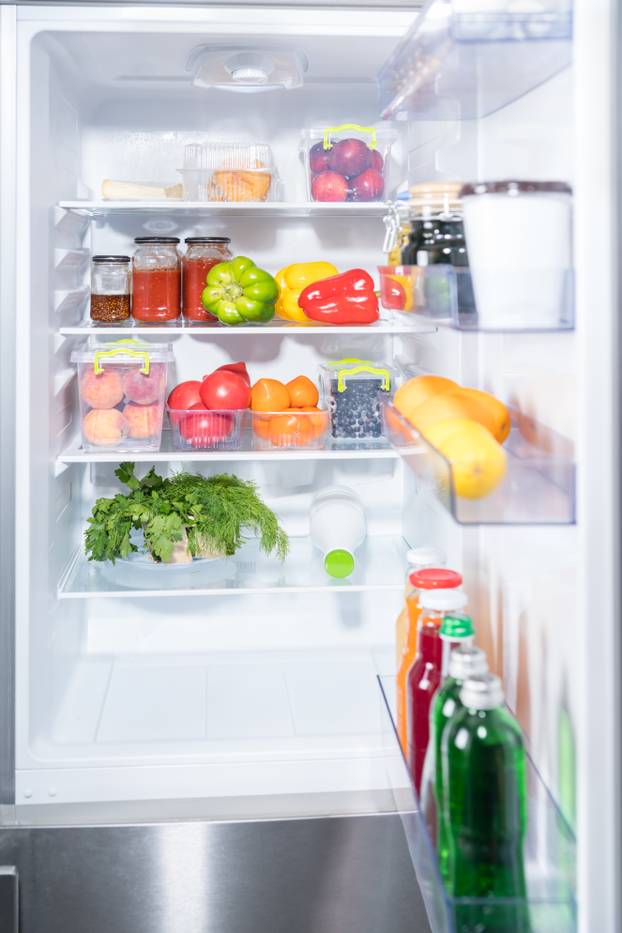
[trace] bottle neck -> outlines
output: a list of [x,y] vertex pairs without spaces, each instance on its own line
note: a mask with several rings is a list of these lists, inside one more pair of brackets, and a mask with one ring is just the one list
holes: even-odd
[[442,642],[440,638],[440,618],[438,621],[426,615],[420,622],[418,632],[418,657],[427,662],[433,663],[440,668],[442,661]]

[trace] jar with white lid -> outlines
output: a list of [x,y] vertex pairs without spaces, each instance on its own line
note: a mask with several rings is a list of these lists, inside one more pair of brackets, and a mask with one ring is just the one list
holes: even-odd
[[470,268],[476,302],[479,328],[493,330],[554,329],[568,324],[571,289],[572,249],[572,188],[563,182],[509,180],[466,184],[461,191]]

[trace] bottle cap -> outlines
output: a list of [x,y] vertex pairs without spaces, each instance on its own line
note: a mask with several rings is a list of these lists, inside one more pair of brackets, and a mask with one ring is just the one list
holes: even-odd
[[439,548],[433,547],[421,547],[419,548],[412,548],[407,551],[406,558],[408,565],[414,568],[423,568],[440,567],[445,563],[446,559],[445,553]]
[[474,637],[475,633],[472,619],[469,615],[456,614],[454,615],[447,615],[443,620],[440,631],[440,635],[441,639],[452,642],[464,640]]
[[353,572],[355,565],[355,559],[353,554],[345,549],[338,548],[330,551],[325,555],[324,562],[325,571],[331,576],[340,579],[347,577]]
[[419,604],[422,609],[426,609],[451,612],[457,610],[463,609],[468,603],[468,597],[464,591],[457,589],[439,589],[435,590],[426,590],[422,591],[419,597]]
[[487,673],[488,669],[486,654],[480,649],[473,646],[461,645],[451,651],[449,662],[449,676],[457,680],[464,681]]
[[409,575],[409,583],[413,588],[421,590],[447,589],[456,588],[462,585],[463,579],[462,575],[454,571],[443,568],[427,568],[417,571],[415,571]]
[[476,710],[490,710],[501,706],[504,700],[504,695],[500,679],[493,674],[487,673],[476,677],[468,678],[464,683],[460,692],[460,700],[465,707]]

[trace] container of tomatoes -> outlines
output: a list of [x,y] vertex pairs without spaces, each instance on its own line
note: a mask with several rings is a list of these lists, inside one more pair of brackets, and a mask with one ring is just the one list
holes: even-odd
[[293,408],[282,411],[270,412],[251,412],[251,421],[254,447],[261,450],[302,448],[311,449],[323,449],[326,445],[330,429],[330,414],[327,410],[310,406],[306,408]]
[[242,446],[246,410],[209,410],[198,405],[188,409],[175,409],[167,407],[171,430],[172,445],[175,450],[239,450]]
[[188,380],[177,385],[170,394],[167,401],[167,411],[170,424],[173,449],[181,450],[239,450],[242,446],[248,406],[250,399],[250,381],[244,362],[225,364],[199,380]]

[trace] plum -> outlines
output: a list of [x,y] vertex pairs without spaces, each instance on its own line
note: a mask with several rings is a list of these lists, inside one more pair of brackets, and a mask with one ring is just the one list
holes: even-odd
[[345,201],[348,195],[348,182],[343,176],[335,172],[329,171],[320,174],[314,177],[311,185],[312,196],[315,201],[331,201],[338,202]]
[[129,426],[123,414],[117,408],[111,409],[93,409],[86,414],[82,423],[82,429],[85,440],[89,443],[97,446],[118,447],[128,434]]
[[92,368],[87,368],[81,378],[80,387],[80,394],[83,403],[93,409],[112,409],[122,401],[124,394],[121,376],[116,369],[107,369],[96,375]]
[[355,177],[365,170],[369,166],[370,150],[364,142],[356,138],[346,138],[336,143],[329,152],[328,161],[328,166],[332,171],[337,172],[347,178]]
[[163,372],[163,366],[155,364],[151,368],[149,374],[143,374],[138,367],[126,371],[123,376],[123,388],[128,400],[139,404],[148,405],[158,401],[162,392]]
[[382,156],[378,150],[371,150],[369,154],[369,159],[368,168],[372,169],[380,173],[384,172],[383,171],[384,165],[384,161]]
[[309,149],[309,167],[311,172],[315,174],[328,170],[328,164],[329,150],[324,150],[323,142],[318,142]]
[[123,415],[127,422],[130,437],[136,439],[147,439],[160,432],[163,414],[163,410],[160,404],[145,405],[129,403],[123,408]]
[[350,200],[357,201],[371,201],[381,199],[384,188],[384,182],[383,175],[374,169],[367,169],[350,181]]

